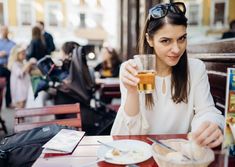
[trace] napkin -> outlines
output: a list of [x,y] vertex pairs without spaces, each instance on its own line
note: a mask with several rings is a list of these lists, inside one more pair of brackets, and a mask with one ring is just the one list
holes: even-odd
[[80,141],[83,137],[85,133],[84,131],[80,131],[65,129],[63,129],[57,133],[54,137],[41,147],[43,147],[44,148],[43,153],[48,153],[57,154],[55,153],[62,154],[67,154],[72,153],[75,148]]

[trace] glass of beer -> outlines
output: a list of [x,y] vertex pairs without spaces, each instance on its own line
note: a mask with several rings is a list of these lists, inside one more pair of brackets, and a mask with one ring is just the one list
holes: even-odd
[[139,92],[142,93],[148,94],[153,93],[153,92],[155,89],[155,72],[156,62],[156,58],[154,54],[143,54],[139,55],[135,55],[134,57],[135,63],[136,61],[138,73],[137,76],[140,80],[137,87]]

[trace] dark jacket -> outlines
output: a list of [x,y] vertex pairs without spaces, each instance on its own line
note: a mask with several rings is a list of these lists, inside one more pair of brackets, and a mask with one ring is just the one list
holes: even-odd
[[31,41],[28,47],[26,52],[26,56],[27,60],[28,60],[33,57],[33,58],[37,58],[35,59],[39,60],[44,57],[47,53],[46,47],[45,46],[40,39],[35,39],[31,40]]
[[230,31],[228,32],[223,33],[222,38],[222,39],[233,38],[235,37],[235,32]]
[[47,32],[44,32],[43,37],[44,35],[45,42],[46,44],[47,54],[50,55],[52,51],[53,52],[55,50],[55,46],[52,35]]

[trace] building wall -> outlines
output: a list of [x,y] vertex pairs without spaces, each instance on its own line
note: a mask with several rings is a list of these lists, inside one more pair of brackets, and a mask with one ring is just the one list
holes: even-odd
[[8,5],[7,3],[8,7],[8,10],[7,8],[8,12],[8,22],[9,26],[15,26],[17,25],[17,21],[16,12],[17,14],[16,7],[16,0],[8,0]]
[[44,20],[45,15],[44,17],[45,13],[44,15],[44,4],[45,0],[35,0],[35,3],[40,6],[37,6],[40,8],[37,9],[36,7],[36,20]]
[[229,23],[233,20],[235,20],[235,11],[234,13],[235,5],[235,1],[233,0],[229,0],[229,12],[228,23]]
[[202,5],[203,9],[202,26],[203,25],[209,26],[210,24],[210,7],[211,3],[210,0],[203,0],[203,7]]
[[[64,15],[63,19],[64,18],[61,26],[64,27],[66,26],[66,7],[65,0],[32,0],[34,1],[33,4],[35,10],[36,20],[45,20],[45,3],[48,2],[58,2],[60,3],[62,7],[62,12],[61,10],[63,17]],[[17,9],[18,1],[16,0],[8,0],[8,4],[7,2],[8,8],[8,22],[9,26],[16,26],[18,25],[17,18]]]

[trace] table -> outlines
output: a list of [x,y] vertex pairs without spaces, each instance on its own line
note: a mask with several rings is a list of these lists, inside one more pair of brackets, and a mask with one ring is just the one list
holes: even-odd
[[[186,134],[179,134],[175,135],[173,134],[171,135],[147,135],[125,136],[85,136],[81,141],[74,151],[72,155],[62,156],[59,157],[43,158],[44,155],[41,155],[34,164],[33,167],[49,167],[53,166],[60,167],[60,166],[67,167],[75,167],[82,166],[89,163],[94,162],[97,160],[96,154],[97,150],[100,146],[100,144],[96,142],[99,140],[103,142],[110,142],[114,140],[126,139],[130,139],[139,140],[152,144],[153,143],[148,140],[147,141],[147,137],[153,137],[157,139],[161,139],[182,138],[186,138]],[[215,161],[208,167],[224,167],[224,155],[220,153],[220,148],[216,148],[214,149],[215,155]],[[157,167],[157,165],[153,158],[151,158],[139,164],[137,164],[141,167]],[[103,161],[97,163],[95,163],[89,166],[110,167],[121,167],[124,165],[115,165],[107,163]],[[229,161],[229,166],[235,166],[235,158],[230,158]]]

